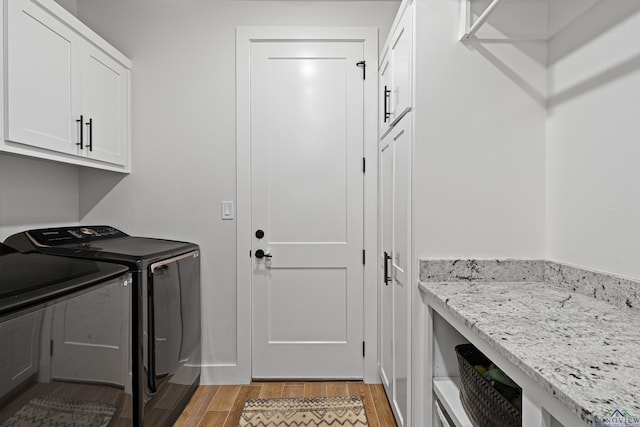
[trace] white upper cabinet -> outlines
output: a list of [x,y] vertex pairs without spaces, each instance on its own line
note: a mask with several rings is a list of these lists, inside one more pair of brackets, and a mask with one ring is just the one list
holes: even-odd
[[5,96],[5,139],[0,145],[1,151],[92,167],[123,172],[129,172],[130,86],[130,61],[52,0],[4,0],[6,15],[3,20],[6,29]]
[[384,136],[402,117],[406,113],[412,108],[412,85],[413,31],[413,3],[405,0],[402,4],[398,15],[392,26],[392,30],[383,50],[382,58],[379,67],[380,130],[380,137]]

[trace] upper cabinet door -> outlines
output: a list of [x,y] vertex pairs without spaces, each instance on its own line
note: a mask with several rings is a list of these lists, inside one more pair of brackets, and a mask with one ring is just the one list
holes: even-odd
[[82,57],[82,108],[87,155],[93,159],[121,165],[127,165],[129,155],[128,132],[129,104],[128,99],[129,89],[129,70],[99,49],[91,45],[86,45]]
[[389,49],[387,48],[382,57],[379,68],[379,127],[380,137],[384,136],[391,126],[391,99],[390,99],[392,88],[391,69],[391,65]]
[[408,5],[404,11],[392,35],[390,42],[392,87],[391,96],[391,120],[393,124],[402,117],[412,106],[412,59],[413,19],[413,9],[412,5]]
[[7,1],[7,59],[6,94],[7,98],[6,111],[7,117],[6,140],[64,153],[77,153],[76,143],[80,126],[79,120],[79,112],[74,111],[74,98],[77,94],[77,77],[73,72],[77,37],[72,30],[42,8],[30,1]]

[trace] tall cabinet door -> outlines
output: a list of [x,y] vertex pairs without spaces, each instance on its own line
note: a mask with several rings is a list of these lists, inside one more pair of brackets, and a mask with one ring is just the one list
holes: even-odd
[[379,292],[379,312],[380,316],[379,339],[380,344],[379,359],[380,375],[399,426],[408,426],[410,390],[410,364],[411,270],[411,199],[411,115],[408,114],[394,126],[391,130],[380,142],[380,167],[381,269]]
[[6,139],[50,150],[72,154],[77,152],[76,143],[80,126],[76,121],[79,117],[79,112],[74,110],[74,99],[78,94],[77,77],[72,72],[76,58],[75,45],[76,36],[73,31],[32,1],[9,1],[5,3],[7,10],[7,94],[7,118]]
[[128,99],[129,71],[124,67],[101,50],[90,44],[85,44],[82,59],[82,107],[84,123],[85,141],[87,145],[87,155],[91,158],[107,162],[123,165],[127,164],[128,158]]
[[409,378],[410,362],[410,319],[411,275],[410,270],[411,262],[410,258],[411,226],[410,209],[411,179],[411,119],[410,114],[400,120],[393,129],[390,135],[393,139],[394,154],[393,203],[393,244],[392,267],[393,301],[394,373],[394,386],[393,403],[399,425],[406,426],[408,413],[410,382]]
[[379,362],[380,376],[388,396],[393,396],[393,287],[391,279],[391,264],[393,249],[393,179],[394,160],[392,138],[388,137],[382,140],[380,144],[380,169],[379,173],[380,185],[380,210],[381,232],[381,244],[380,263],[382,270],[379,276],[381,280],[379,286]]

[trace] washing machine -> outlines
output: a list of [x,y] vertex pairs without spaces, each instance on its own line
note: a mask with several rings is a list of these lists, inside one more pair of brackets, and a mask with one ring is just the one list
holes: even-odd
[[11,236],[5,240],[6,244],[24,253],[36,252],[47,255],[71,257],[118,264],[127,266],[132,277],[132,333],[133,425],[169,426],[174,423],[199,385],[201,364],[201,326],[200,251],[197,244],[187,242],[155,238],[131,236],[113,227],[105,225],[52,228],[29,230]]
[[38,254],[22,254],[0,243],[0,425],[77,425],[76,420],[84,420],[85,426],[132,425],[132,397],[130,313],[131,291],[131,278],[127,266],[65,257],[55,257]]

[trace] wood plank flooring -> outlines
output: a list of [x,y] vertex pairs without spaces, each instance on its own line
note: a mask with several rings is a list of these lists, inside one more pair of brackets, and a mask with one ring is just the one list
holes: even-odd
[[261,398],[362,396],[365,406],[369,427],[397,427],[382,385],[378,384],[368,384],[350,382],[257,382],[247,385],[200,386],[195,393],[188,405],[174,425],[174,427],[237,427],[245,401],[249,399]]

